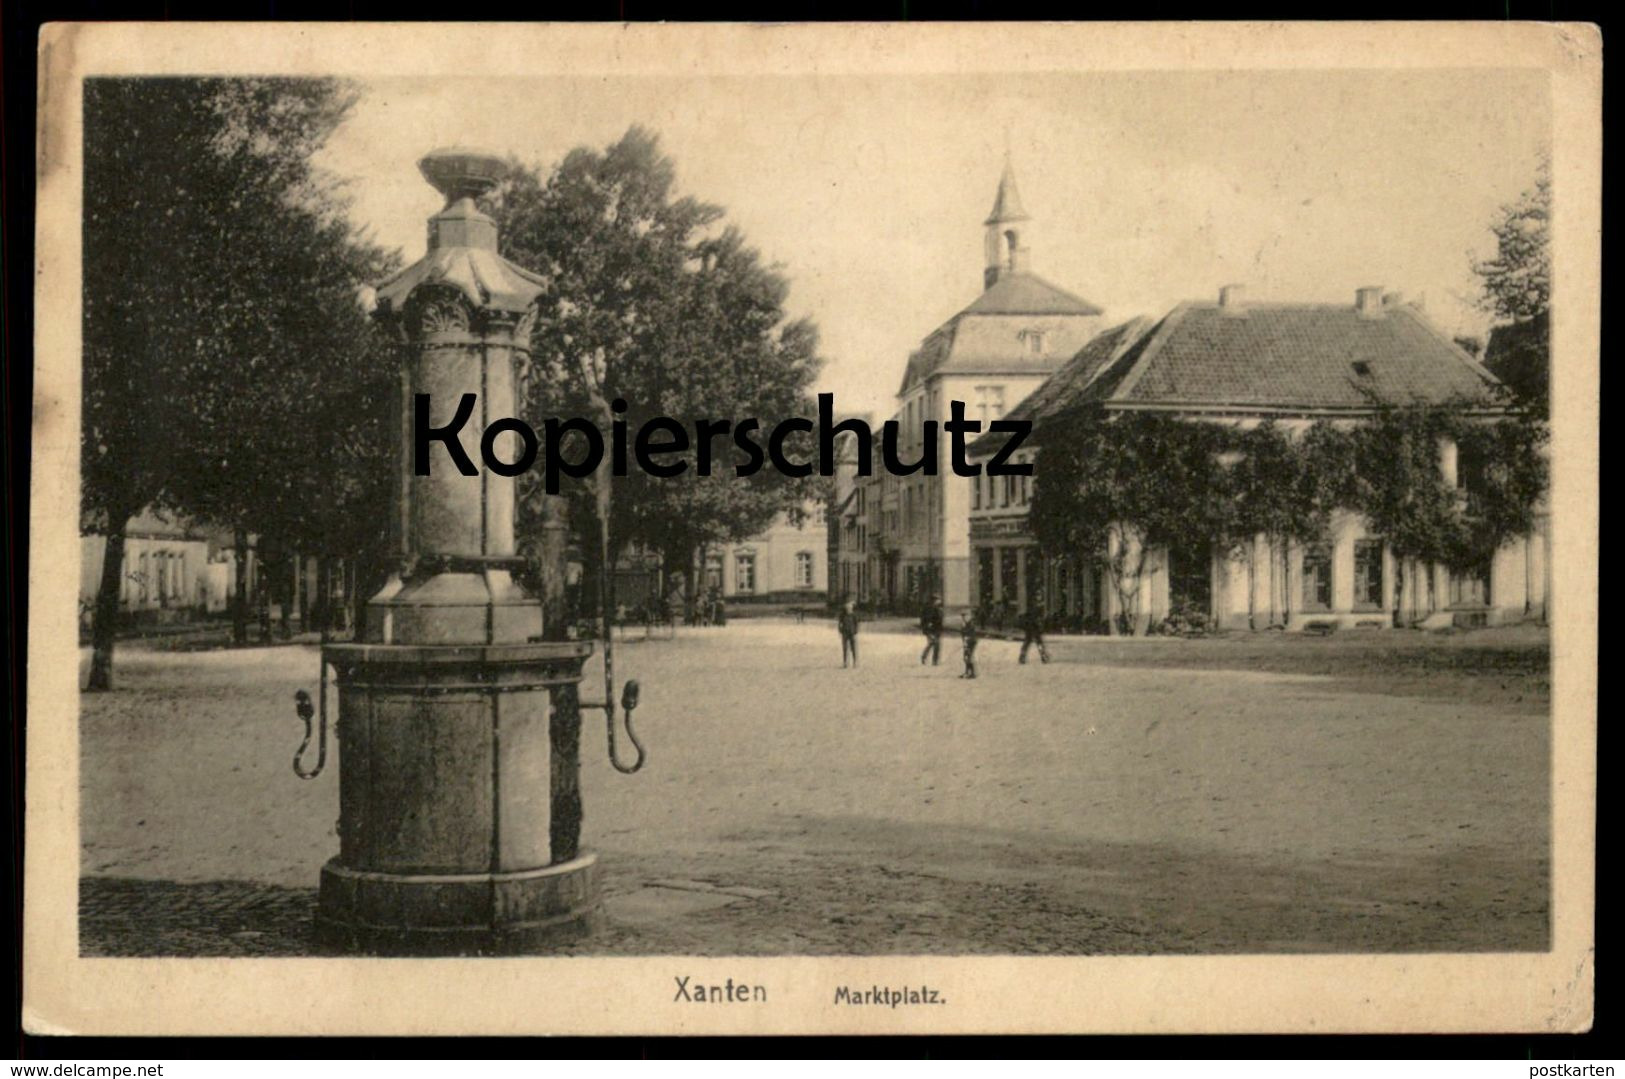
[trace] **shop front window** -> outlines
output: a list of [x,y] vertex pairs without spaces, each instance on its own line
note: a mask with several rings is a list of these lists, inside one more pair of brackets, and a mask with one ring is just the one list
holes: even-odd
[[1000,548],[1000,603],[1014,611],[1018,600],[1018,569],[1019,549],[1012,547]]

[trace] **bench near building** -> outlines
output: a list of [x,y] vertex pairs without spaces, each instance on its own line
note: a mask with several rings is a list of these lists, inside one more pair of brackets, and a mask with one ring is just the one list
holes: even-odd
[[[1486,565],[1466,574],[1398,559],[1357,513],[1335,512],[1323,542],[1276,549],[1263,537],[1234,556],[1196,535],[1179,549],[1148,552],[1138,589],[1113,587],[1092,557],[1043,558],[1027,525],[1032,492],[1043,477],[1028,477],[981,477],[957,481],[969,487],[972,594],[997,619],[1040,602],[1057,628],[1108,630],[1118,623],[1119,593],[1133,596],[1132,622],[1141,633],[1178,609],[1203,611],[1221,628],[1485,625],[1546,616],[1548,513],[1542,507],[1532,534],[1503,545]],[[1223,289],[1218,303],[1182,303],[1161,320],[1139,319],[1103,331],[1009,414],[1035,423],[1033,446],[1042,443],[1044,428],[1083,408],[1154,411],[1246,427],[1271,419],[1288,433],[1300,432],[1318,419],[1355,420],[1374,414],[1374,401],[1499,409],[1496,378],[1428,321],[1419,308],[1373,288],[1359,289],[1354,304],[1245,303],[1239,285]],[[1447,484],[1458,485],[1455,447],[1441,445],[1440,466]],[[1003,436],[973,444],[973,459],[986,460]]]

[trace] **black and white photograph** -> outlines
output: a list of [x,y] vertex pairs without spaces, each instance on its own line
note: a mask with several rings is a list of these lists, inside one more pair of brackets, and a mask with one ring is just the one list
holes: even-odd
[[1545,25],[290,27],[50,26],[43,35],[29,743],[29,1011],[36,1030],[217,1033],[630,1033],[1582,1029],[1589,1024],[1595,770],[1597,248],[1601,43],[1593,28]]

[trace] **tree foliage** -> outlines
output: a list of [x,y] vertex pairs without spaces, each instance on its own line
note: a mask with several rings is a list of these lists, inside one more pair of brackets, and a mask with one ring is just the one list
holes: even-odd
[[1483,291],[1481,302],[1485,309],[1501,319],[1521,322],[1549,310],[1550,276],[1549,226],[1551,203],[1549,162],[1543,160],[1539,165],[1535,182],[1513,202],[1502,207],[1499,219],[1490,225],[1498,243],[1496,253],[1492,258],[1474,261],[1474,271],[1481,278]]
[[1480,307],[1507,324],[1497,326],[1491,333],[1484,355],[1484,364],[1508,386],[1517,401],[1544,418],[1548,408],[1550,359],[1549,318],[1551,273],[1549,231],[1551,200],[1549,162],[1542,160],[1533,186],[1500,210],[1500,216],[1490,227],[1496,237],[1496,256],[1472,264],[1481,281]]
[[[124,522],[146,505],[168,508],[225,527],[262,533],[314,552],[348,553],[375,542],[366,532],[386,519],[377,504],[388,477],[379,467],[393,442],[387,422],[390,379],[354,297],[360,284],[387,271],[392,260],[357,236],[344,218],[342,193],[310,161],[355,103],[355,90],[333,79],[93,79],[86,84],[84,259],[84,421],[82,431],[82,504],[86,525],[122,542]],[[95,619],[109,662],[117,593]]]
[[[786,417],[814,415],[808,390],[819,366],[817,333],[810,321],[786,319],[787,280],[763,262],[737,229],[723,224],[721,208],[675,193],[675,166],[651,133],[636,127],[603,151],[578,147],[547,175],[520,166],[488,205],[501,226],[504,256],[549,278],[532,335],[533,361],[523,408],[532,423],[548,416],[584,416],[607,426],[606,402],[623,399],[629,439],[651,418],[668,415],[692,427],[693,420],[759,418],[766,428]],[[766,467],[747,478],[736,477],[731,439],[718,438],[711,476],[652,477],[634,466],[613,481],[612,536],[617,550],[633,545],[661,553],[670,569],[684,565],[699,545],[743,539],[764,529],[780,512],[798,512],[815,487]],[[540,512],[541,485],[535,470],[520,480],[521,529],[532,528]],[[576,522],[591,518],[595,504],[590,481],[569,487]]]
[[1483,361],[1486,367],[1506,385],[1514,402],[1543,418],[1549,414],[1550,359],[1550,335],[1549,314],[1542,313],[1528,320],[1495,327],[1491,332]]
[[[1358,512],[1396,555],[1465,570],[1481,567],[1502,544],[1528,531],[1547,484],[1543,423],[1522,411],[1486,418],[1459,402],[1436,406],[1381,407],[1357,422],[1316,421],[1296,437],[1269,421],[1247,429],[1158,413],[1083,411],[1041,433],[1030,522],[1041,548],[1051,555],[1078,554],[1110,570],[1125,612],[1130,609],[1147,552],[1208,539],[1234,551],[1263,534],[1279,548],[1322,538],[1335,510]],[[1461,484],[1448,485],[1441,469],[1441,445],[1455,443]]]
[[1110,414],[1096,407],[1046,431],[1035,464],[1036,484],[1030,512],[1031,529],[1046,552],[1077,552],[1103,565],[1119,593],[1120,611],[1126,616],[1138,591],[1141,572],[1149,552],[1193,538],[1228,537],[1234,533],[1236,509],[1223,457],[1232,440],[1230,429],[1214,424],[1190,423],[1161,413],[1137,412]]

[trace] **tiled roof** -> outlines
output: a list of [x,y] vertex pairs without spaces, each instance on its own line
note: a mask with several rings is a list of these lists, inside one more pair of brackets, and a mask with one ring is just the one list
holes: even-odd
[[[1023,319],[1077,319],[1097,317],[1102,309],[1027,272],[1007,273],[971,303],[927,336],[910,358],[899,392],[938,372],[993,374],[1046,374],[1057,367],[1057,356],[1067,356],[1080,342],[1088,324],[1068,322],[1072,332],[1055,334],[1056,350],[1045,356],[1026,352],[1019,337]],[[1047,324],[1046,329],[1053,332],[1057,327]]]
[[1157,327],[1126,369],[1109,387],[1097,381],[1088,396],[1121,404],[1167,404],[1234,405],[1289,409],[1362,409],[1378,401],[1392,404],[1441,403],[1464,398],[1490,404],[1495,378],[1409,305],[1390,305],[1369,318],[1350,305],[1248,304],[1242,317],[1230,317],[1216,304],[1187,303],[1177,308]]
[[1435,328],[1413,306],[1386,306],[1377,317],[1364,317],[1351,305],[1249,304],[1243,317],[1229,317],[1215,304],[1186,303],[1175,308],[1158,326],[1087,386],[1078,398],[1121,406],[1150,405],[1234,406],[1277,410],[1364,409],[1378,402],[1401,404],[1469,400],[1492,404],[1495,377]]
[[1157,324],[1143,318],[1102,332],[1007,415],[1039,424],[1083,403],[1101,403],[1114,408],[1183,407],[1268,413],[1366,410],[1379,403],[1395,404],[1470,402],[1490,407],[1497,405],[1495,377],[1409,305],[1390,305],[1374,317],[1362,316],[1353,305],[1293,304],[1249,304],[1243,317],[1230,317],[1216,304],[1188,303],[1178,306]]
[[972,314],[989,315],[1098,315],[1102,313],[1100,308],[1077,296],[1047,282],[1031,272],[1017,271],[1004,274],[956,317]]
[[[1065,409],[1078,400],[1082,391],[1105,369],[1142,339],[1153,324],[1151,320],[1142,316],[1104,331],[1094,337],[1051,377],[1005,414],[1004,418],[1039,423]],[[1006,435],[987,433],[971,444],[972,454],[991,453],[1005,443]]]

